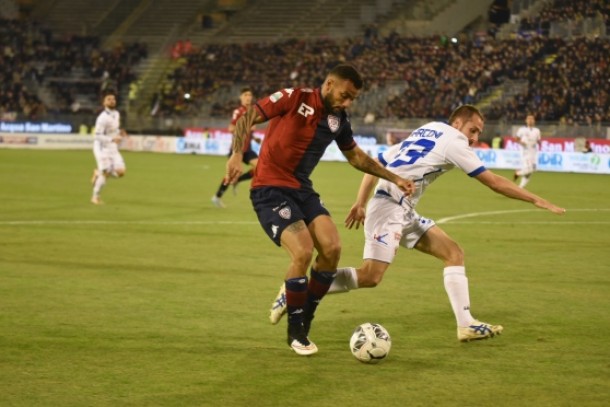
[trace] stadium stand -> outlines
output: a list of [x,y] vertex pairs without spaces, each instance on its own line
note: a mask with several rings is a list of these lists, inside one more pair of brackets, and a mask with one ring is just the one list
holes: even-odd
[[[204,119],[223,123],[235,103],[236,89],[244,85],[252,86],[257,97],[283,87],[321,84],[320,74],[339,61],[350,61],[360,69],[366,79],[365,91],[352,108],[353,120],[383,123],[398,122],[414,118],[442,118],[459,103],[476,103],[493,122],[521,121],[524,110],[532,110],[541,122],[597,126],[610,121],[608,94],[610,85],[604,78],[609,50],[608,30],[610,7],[607,1],[517,0],[510,3],[487,0],[465,3],[461,0],[374,1],[349,0],[339,3],[326,0],[314,0],[308,4],[294,0],[205,0],[193,1],[155,0],[121,0],[82,2],[77,0],[29,1],[2,0],[2,37],[0,113],[4,119],[18,116],[33,119],[61,113],[74,115],[96,108],[100,91],[106,87],[119,88],[128,123],[135,127],[160,128],[170,121],[173,127],[192,125]],[[491,24],[486,20],[500,3],[502,25]],[[441,35],[432,28],[445,27]]]

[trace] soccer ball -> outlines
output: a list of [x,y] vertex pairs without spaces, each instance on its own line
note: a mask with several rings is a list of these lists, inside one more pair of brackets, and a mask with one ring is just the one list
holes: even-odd
[[379,324],[375,323],[365,323],[358,326],[354,331],[350,340],[350,349],[355,358],[364,363],[369,363],[374,364],[378,363],[388,355],[391,347],[391,339],[387,330]]

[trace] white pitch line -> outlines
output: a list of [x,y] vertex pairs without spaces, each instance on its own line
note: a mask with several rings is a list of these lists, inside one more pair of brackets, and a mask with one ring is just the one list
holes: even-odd
[[[442,218],[435,221],[438,224],[448,223],[456,220],[475,217],[493,215],[500,215],[512,213],[519,213],[532,212],[545,211],[542,209],[519,209],[517,210],[489,211],[483,212],[476,212]],[[587,212],[606,211],[610,211],[610,208],[596,208],[588,209],[567,209],[567,213],[574,212]],[[558,220],[557,223],[567,223],[570,221],[563,222]],[[516,223],[514,222],[506,222],[509,223]],[[533,222],[526,222],[529,223],[535,223]],[[550,223],[548,222],[541,222],[544,223]],[[585,223],[583,222],[576,222],[579,223]],[[481,221],[476,223],[482,223]],[[596,223],[601,223],[599,222],[593,222]]]
[[[124,224],[147,225],[258,225],[259,223],[255,221],[168,221],[142,220],[122,220],[118,221],[112,220],[17,220],[13,221],[0,221],[0,225],[9,226],[44,225],[107,225]],[[498,211],[476,212],[442,218],[435,221],[438,225],[451,222],[455,224],[469,224],[473,223],[484,224],[518,224],[522,223],[527,224],[608,224],[610,221],[567,221],[561,220],[539,221],[481,221],[463,222],[458,220],[484,216],[543,211],[542,209],[521,209],[517,210],[508,210]],[[610,208],[587,208],[583,209],[568,209],[568,213],[575,212],[609,212]]]

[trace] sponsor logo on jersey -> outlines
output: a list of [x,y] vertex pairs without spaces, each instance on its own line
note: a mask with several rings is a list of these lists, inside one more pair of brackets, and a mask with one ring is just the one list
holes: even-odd
[[277,101],[283,97],[283,93],[281,91],[277,91],[279,92],[276,92],[270,96],[270,99],[272,103],[276,103]]
[[314,109],[306,104],[305,103],[301,103],[300,107],[299,105],[298,113],[306,117],[310,115],[314,114]]
[[280,209],[278,213],[280,217],[287,220],[291,218],[291,211],[290,207],[285,207],[281,209]]
[[339,128],[340,121],[339,118],[333,115],[328,115],[327,119],[329,128],[330,128],[331,132],[336,132]]

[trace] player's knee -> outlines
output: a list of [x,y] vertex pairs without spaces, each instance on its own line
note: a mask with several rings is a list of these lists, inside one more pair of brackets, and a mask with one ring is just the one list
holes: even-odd
[[384,272],[386,267],[382,268],[371,265],[366,265],[358,270],[358,286],[361,288],[373,288],[380,284],[383,278]]
[[378,273],[372,272],[374,273],[368,273],[365,275],[359,276],[359,279],[358,284],[360,288],[373,288],[380,284],[382,280],[383,276],[383,273]]
[[340,258],[341,252],[341,246],[340,242],[332,242],[328,244],[325,244],[323,248],[321,253],[318,253],[329,263],[334,264],[338,264]]
[[456,242],[448,253],[447,257],[445,260],[446,263],[452,265],[463,265],[465,257],[463,249],[462,249]]
[[311,263],[313,258],[313,247],[309,248],[303,247],[293,253],[292,257],[295,264],[300,268],[307,269]]

